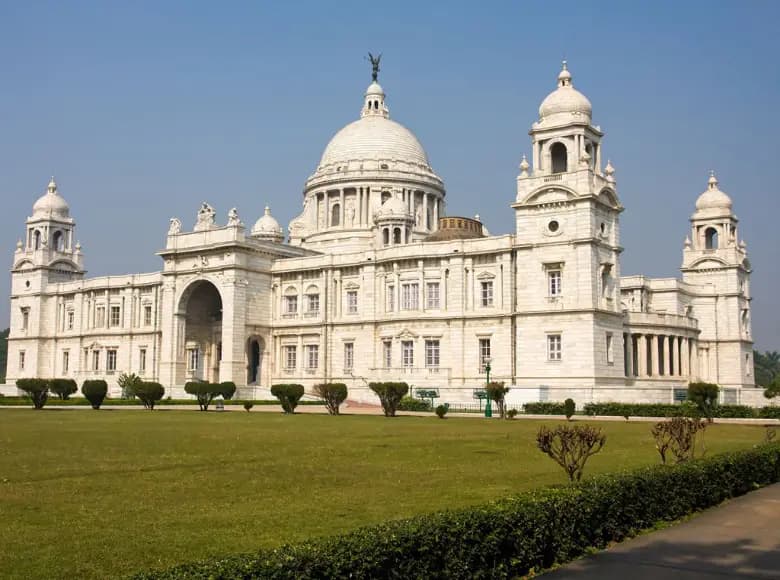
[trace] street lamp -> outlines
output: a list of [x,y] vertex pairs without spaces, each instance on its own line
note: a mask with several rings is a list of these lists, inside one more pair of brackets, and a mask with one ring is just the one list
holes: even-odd
[[491,398],[489,394],[488,386],[490,382],[491,358],[486,356],[483,360],[483,362],[486,374],[486,404],[484,417],[488,418],[492,417],[492,411]]

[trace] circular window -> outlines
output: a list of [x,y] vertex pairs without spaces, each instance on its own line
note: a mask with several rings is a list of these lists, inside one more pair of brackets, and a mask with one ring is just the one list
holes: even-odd
[[559,228],[559,222],[556,220],[551,220],[548,224],[548,230],[551,232],[557,232]]

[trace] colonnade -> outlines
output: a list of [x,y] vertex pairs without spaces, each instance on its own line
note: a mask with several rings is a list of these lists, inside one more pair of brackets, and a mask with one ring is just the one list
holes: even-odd
[[695,339],[677,335],[655,334],[624,333],[624,350],[625,376],[642,378],[655,377],[674,377],[695,378],[698,374],[698,366],[697,345]]
[[[317,209],[317,216],[322,216],[324,223],[319,223],[320,229],[362,227],[373,227],[373,212],[377,210],[383,202],[382,197],[393,194],[388,191],[382,191],[368,187],[349,187],[344,189],[330,190],[315,194],[314,198]],[[424,191],[403,188],[399,191],[401,199],[415,218],[415,229],[431,231],[436,231],[441,209],[442,200],[437,194]],[[416,211],[418,201],[421,215],[417,216]],[[338,207],[334,215],[334,206]]]

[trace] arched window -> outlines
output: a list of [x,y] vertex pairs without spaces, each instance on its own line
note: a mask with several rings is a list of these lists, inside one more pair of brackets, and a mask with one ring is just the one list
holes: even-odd
[[714,227],[710,227],[705,230],[705,249],[718,249],[718,232]]
[[61,231],[56,231],[53,236],[52,241],[53,248],[57,251],[63,251],[64,247],[63,235]]
[[337,203],[332,206],[331,211],[331,226],[340,226],[340,204]]
[[383,232],[383,245],[386,246],[389,244],[389,229],[384,227]]
[[393,229],[393,243],[396,244],[401,244],[402,242],[401,228],[397,227]]
[[34,234],[33,235],[33,249],[36,250],[40,249],[41,245],[41,233],[39,230],[35,230]]
[[557,142],[551,146],[550,150],[552,169],[552,173],[562,173],[567,171],[567,151],[566,147],[563,143]]

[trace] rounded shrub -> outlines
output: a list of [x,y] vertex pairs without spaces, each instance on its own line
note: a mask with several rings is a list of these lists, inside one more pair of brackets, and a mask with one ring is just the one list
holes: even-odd
[[230,381],[227,381],[219,383],[220,391],[220,395],[226,400],[230,400],[235,394],[236,390],[236,386],[234,382]]
[[449,409],[449,405],[445,403],[439,405],[435,408],[435,412],[437,416],[441,419],[444,419]]
[[285,414],[293,414],[295,409],[304,393],[304,387],[300,384],[278,384],[271,387],[271,394],[279,400]]
[[82,385],[81,390],[83,395],[90,403],[93,409],[98,410],[103,403],[108,391],[108,387],[106,381],[102,380],[85,380]]
[[429,412],[433,409],[432,408],[430,401],[425,400],[409,396],[404,396],[399,403],[397,410],[404,411]]
[[399,404],[402,399],[409,391],[409,387],[407,383],[403,382],[373,382],[369,384],[369,388],[379,397],[385,417],[394,417],[398,408]]
[[49,390],[56,395],[62,400],[68,400],[71,395],[77,392],[78,388],[77,384],[74,379],[56,378],[49,381]]
[[133,393],[143,404],[146,409],[153,410],[156,403],[163,398],[165,391],[164,387],[159,382],[149,382],[143,381],[134,386]]
[[567,420],[571,421],[571,417],[575,414],[576,407],[575,403],[572,398],[567,398],[564,402],[564,412],[566,416]]
[[316,394],[323,400],[330,415],[338,415],[340,405],[346,400],[348,393],[346,384],[342,383],[324,383],[316,385],[314,389]]
[[16,380],[16,386],[27,394],[31,399],[35,409],[42,409],[48,399],[49,387],[50,381],[46,379],[28,378]]
[[252,409],[254,405],[253,402],[249,401],[245,401],[243,404],[243,408],[248,412]]

